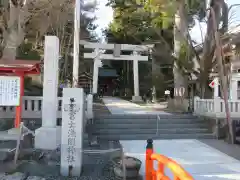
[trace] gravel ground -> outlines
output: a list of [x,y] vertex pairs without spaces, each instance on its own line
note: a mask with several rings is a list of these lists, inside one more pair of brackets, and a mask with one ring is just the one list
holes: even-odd
[[[19,160],[16,166],[13,163],[13,153],[1,152],[5,148],[12,148],[16,147],[16,142],[12,141],[5,141],[0,143],[0,180],[11,179],[17,180],[34,179],[69,179],[61,176],[59,171],[60,171],[60,150],[46,152],[35,150],[32,148],[22,150],[19,156]],[[83,152],[83,164],[81,177],[70,179],[82,180],[111,180],[116,179],[113,172],[113,167],[111,163],[111,158],[117,155],[119,156],[119,150],[116,152],[107,152],[103,153],[101,152],[95,153]],[[84,141],[83,148],[85,150],[98,150],[119,149],[120,147],[119,142],[100,141],[98,146],[92,147],[89,146],[88,141]],[[0,130],[7,130],[12,123],[9,119],[8,123],[2,123],[6,121],[1,121],[0,126]],[[104,107],[101,103],[97,103],[98,107],[101,107],[102,110]],[[36,124],[30,123],[32,127],[31,129],[35,129]],[[106,109],[103,111],[108,112]],[[5,158],[6,154],[8,158]]]
[[[60,176],[59,170],[60,170],[60,150],[52,151],[45,151],[45,152],[31,149],[33,150],[23,151],[16,167],[11,161],[5,162],[0,163],[0,179],[12,179],[16,180],[31,179],[37,179],[41,178],[48,179],[69,179],[65,177]],[[110,152],[102,152],[111,149],[119,149],[120,147],[118,142],[100,141],[98,146],[93,147],[89,147],[88,143],[84,143],[84,150],[100,150],[96,153],[83,152],[83,164],[81,177],[75,178],[70,179],[82,180],[112,180],[116,179],[113,172],[113,167],[111,162],[111,158],[120,155],[120,151]]]

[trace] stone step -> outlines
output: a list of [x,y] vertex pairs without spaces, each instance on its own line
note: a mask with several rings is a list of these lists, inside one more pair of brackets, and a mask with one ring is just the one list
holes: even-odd
[[205,120],[199,119],[160,119],[159,121],[157,118],[153,119],[143,119],[145,118],[133,119],[128,118],[126,119],[95,119],[94,122],[96,124],[148,124],[156,124],[158,120],[158,123],[161,124],[186,124],[205,123],[209,123]]
[[[19,128],[11,128],[11,129],[4,131],[0,131],[0,141],[17,141],[19,139],[19,135],[20,131]],[[23,137],[21,137],[21,140],[23,140]]]
[[2,131],[1,133],[0,131],[0,141],[17,141],[19,137],[19,135],[17,134],[10,134],[6,131]]
[[[99,135],[106,135],[104,134],[113,135],[120,135],[124,134],[128,135],[149,134],[155,134],[157,131],[157,129],[133,129],[127,128],[129,129],[95,129],[94,133],[92,134]],[[208,133],[209,131],[208,129],[204,128],[181,128],[169,129],[165,129],[159,128],[158,131],[159,134],[193,134]]]
[[211,133],[204,133],[199,134],[190,134],[192,135],[186,134],[163,134],[157,135],[153,134],[135,135],[137,134],[130,135],[126,134],[118,135],[99,135],[98,138],[104,140],[146,140],[150,138],[155,139],[213,139],[214,137],[215,136]]
[[[141,123],[135,124],[137,123],[131,124],[119,124],[115,123],[103,124],[105,123],[96,124],[95,123],[94,128],[101,129],[125,129],[127,128],[132,129],[136,128],[141,129],[153,129],[157,127],[157,123],[156,122],[154,123]],[[159,128],[167,129],[174,128],[207,128],[210,126],[206,123],[197,123],[187,124],[169,123],[160,123],[158,124]]]
[[146,114],[123,114],[125,115],[120,114],[118,115],[102,115],[101,117],[101,115],[96,118],[99,119],[122,119],[126,118],[129,119],[127,118],[134,119],[140,119],[138,118],[143,119],[141,118],[148,119],[155,119],[158,115],[160,118],[167,119],[192,119],[196,118],[197,119],[198,117],[191,114],[178,114],[162,115]]
[[[0,178],[3,180],[21,180],[25,179],[30,180],[33,178],[27,177],[29,176],[25,173],[16,172],[12,174],[8,174],[2,173],[0,174]],[[40,180],[40,178],[39,178],[35,178],[33,179]]]

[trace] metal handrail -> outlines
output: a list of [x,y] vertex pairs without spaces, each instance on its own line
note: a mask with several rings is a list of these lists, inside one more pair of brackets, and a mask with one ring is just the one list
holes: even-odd
[[159,125],[160,117],[161,116],[157,115],[157,121],[156,119],[157,123],[156,135],[159,135]]

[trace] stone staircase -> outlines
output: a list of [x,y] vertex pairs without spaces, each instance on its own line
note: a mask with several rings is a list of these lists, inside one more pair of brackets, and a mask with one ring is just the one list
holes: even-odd
[[117,115],[110,115],[100,116],[95,118],[92,127],[91,133],[99,139],[116,140],[144,140],[149,138],[156,139],[205,139],[214,138],[214,136],[210,129],[210,125],[207,121],[194,116],[189,114],[177,114],[172,115]]

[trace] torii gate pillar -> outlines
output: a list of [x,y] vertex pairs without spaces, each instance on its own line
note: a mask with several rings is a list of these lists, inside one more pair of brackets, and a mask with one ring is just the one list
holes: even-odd
[[[133,60],[133,69],[134,85],[134,96],[132,97],[132,101],[135,102],[140,102],[142,101],[142,97],[139,94],[139,74],[138,63],[138,59],[134,59],[136,60]],[[133,53],[134,54],[132,55],[137,57],[138,54],[135,50]]]

